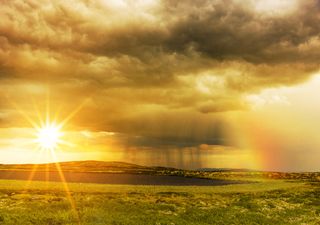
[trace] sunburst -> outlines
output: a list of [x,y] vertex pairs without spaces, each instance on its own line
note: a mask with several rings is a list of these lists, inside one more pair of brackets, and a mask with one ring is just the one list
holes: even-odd
[[[35,104],[35,112],[38,116],[39,121],[38,122],[30,117],[26,112],[19,107],[19,105],[12,101],[9,101],[34,128],[34,138],[32,143],[36,143],[39,149],[43,152],[43,150],[49,150],[45,152],[47,152],[51,155],[57,171],[60,177],[65,190],[73,212],[79,225],[80,223],[80,219],[76,207],[75,202],[70,193],[70,191],[62,169],[59,163],[59,161],[56,155],[56,150],[60,149],[64,145],[73,145],[70,142],[63,140],[64,133],[63,128],[74,115],[77,114],[84,105],[90,98],[85,99],[78,107],[62,120],[58,121],[56,115],[52,120],[50,117],[49,102],[49,98],[47,95],[46,107],[45,120],[44,120]],[[32,171],[31,171],[25,188],[27,189],[30,183],[33,179],[33,177],[38,168],[39,164],[34,164]],[[48,178],[48,166],[46,172]]]
[[63,135],[62,129],[61,131],[62,126],[53,122],[48,122],[42,126],[38,127],[36,127],[36,138],[35,142],[38,144],[41,149],[50,150],[55,150],[59,145],[63,143],[62,137]]

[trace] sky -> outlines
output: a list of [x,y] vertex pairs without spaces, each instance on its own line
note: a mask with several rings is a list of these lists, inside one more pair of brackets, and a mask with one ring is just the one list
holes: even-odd
[[[320,145],[320,101],[320,0],[200,0],[196,1],[124,0],[41,0],[16,1],[12,0],[0,0],[0,163],[41,163],[55,161],[86,160],[122,161],[146,165],[157,165],[191,169],[208,167],[231,168],[243,168],[278,171],[319,171]],[[39,147],[39,130],[43,130],[44,124],[60,124],[59,143],[49,151]]]

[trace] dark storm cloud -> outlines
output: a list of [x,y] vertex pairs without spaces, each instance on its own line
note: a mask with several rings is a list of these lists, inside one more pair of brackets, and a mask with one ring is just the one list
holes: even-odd
[[[146,3],[126,1],[31,1],[1,1],[0,16],[0,77],[10,81],[6,84],[0,83],[1,91],[32,114],[32,106],[25,100],[26,96],[33,96],[39,103],[45,91],[42,87],[50,84],[52,102],[56,105],[61,105],[67,111],[72,111],[73,107],[89,97],[89,102],[75,119],[80,127],[89,127],[93,130],[103,130],[126,133],[143,137],[139,139],[133,138],[131,142],[137,145],[158,145],[162,142],[167,143],[198,145],[202,143],[213,144],[223,144],[225,137],[210,131],[213,121],[206,114],[214,114],[238,110],[246,110],[250,108],[244,97],[248,94],[270,87],[292,85],[307,80],[314,72],[319,70],[320,46],[320,18],[319,1],[299,1],[294,9],[277,14],[258,12],[254,7],[254,1],[170,1],[156,1],[152,3]],[[193,117],[203,117],[201,132],[189,124]],[[171,128],[162,128],[167,123],[173,124]],[[181,112],[191,114],[181,119]],[[195,138],[199,134],[209,138]],[[0,112],[11,108],[6,105]],[[181,136],[184,131],[189,133]]]
[[320,13],[318,3],[318,1],[310,1],[306,3],[301,2],[299,9],[292,14],[272,17],[264,16],[255,12],[247,6],[245,1],[241,4],[230,1],[198,1],[196,6],[188,1],[181,2],[167,1],[164,7],[168,12],[168,19],[171,16],[180,15],[181,19],[174,23],[170,28],[170,34],[166,43],[172,51],[184,52],[191,48],[206,55],[211,58],[223,60],[241,59],[253,63],[273,63],[277,64],[301,61],[311,63],[318,63],[318,54],[315,49],[310,49],[305,55],[300,49],[302,45],[306,45],[314,38],[319,38],[320,26],[318,22]]
[[[144,83],[143,80],[162,81],[170,81],[169,76],[202,70],[214,69],[216,62],[211,60],[226,61],[243,61],[254,64],[289,64],[303,74],[304,70],[296,65],[297,61],[307,63],[305,70],[309,72],[318,68],[319,51],[311,46],[312,42],[319,45],[319,23],[317,23],[319,12],[318,1],[301,3],[299,9],[288,15],[268,17],[255,12],[247,0],[242,3],[230,1],[198,1],[196,5],[188,1],[181,2],[163,1],[154,9],[146,12],[156,18],[150,19],[144,18],[137,13],[132,19],[117,15],[117,11],[109,7],[104,12],[98,8],[99,4],[91,2],[84,2],[78,7],[72,7],[72,4],[64,4],[51,2],[47,8],[39,2],[8,2],[4,10],[4,20],[0,29],[1,36],[6,39],[14,50],[29,44],[31,53],[39,48],[61,64],[65,60],[71,62],[89,64],[97,58],[89,54],[111,58],[122,63],[111,68],[123,76],[138,83]],[[247,71],[249,75],[260,76],[253,71]],[[109,13],[112,20],[107,23]],[[292,80],[301,79],[293,76]],[[272,79],[266,82],[272,84]],[[127,56],[126,61],[122,56]],[[106,21],[98,21],[99,18]]]

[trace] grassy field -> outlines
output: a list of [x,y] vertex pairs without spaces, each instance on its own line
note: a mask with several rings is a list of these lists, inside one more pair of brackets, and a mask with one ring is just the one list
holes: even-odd
[[258,183],[208,187],[150,186],[115,185],[93,184],[80,184],[72,183],[68,184],[70,193],[69,198],[62,183],[32,182],[28,184],[24,181],[0,180],[0,224],[27,225],[98,224],[123,225],[127,224],[138,225],[151,224],[155,225],[192,224],[196,225],[209,224],[320,224],[320,186],[318,182],[305,182],[278,180],[264,180]]

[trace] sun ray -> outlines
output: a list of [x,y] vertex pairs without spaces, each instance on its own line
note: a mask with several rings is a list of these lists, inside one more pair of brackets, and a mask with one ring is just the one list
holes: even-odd
[[46,115],[46,122],[47,124],[50,120],[50,92],[49,87],[47,87],[46,96],[46,107],[45,105],[46,109],[45,108]]
[[34,98],[31,98],[32,100],[34,110],[36,113],[38,120],[41,126],[42,125],[44,124],[44,122],[38,107],[36,103]]
[[17,111],[18,112],[23,116],[26,120],[27,121],[34,127],[38,126],[37,125],[36,121],[32,120],[30,116],[19,107],[18,104],[17,105],[14,101],[10,101],[9,97],[7,96],[6,96],[8,101]]
[[[33,164],[31,171],[27,180],[27,182],[25,186],[25,190],[27,190],[33,180],[34,176],[34,175],[36,172],[39,166],[39,164],[35,163],[37,164]],[[44,151],[42,151],[44,150],[39,148],[38,151],[39,149],[39,153],[38,155],[37,160],[38,162],[39,158],[41,158]]]
[[88,98],[84,100],[79,106],[75,108],[75,110],[70,113],[60,124],[63,126],[78,113],[89,100],[89,98]]
[[[49,89],[47,89],[45,105],[45,110],[44,117],[42,117],[38,107],[34,99],[32,97],[32,102],[34,110],[39,121],[38,123],[34,120],[15,103],[8,98],[8,100],[17,110],[33,127],[35,131],[35,139],[31,142],[32,144],[36,143],[39,151],[38,157],[42,157],[42,153],[50,154],[51,157],[64,188],[66,195],[71,207],[72,212],[76,219],[78,224],[81,224],[80,218],[77,210],[75,202],[72,196],[68,185],[66,180],[62,169],[54,152],[60,149],[61,145],[70,147],[74,145],[72,143],[62,139],[63,133],[62,128],[81,110],[84,105],[88,102],[89,98],[85,100],[68,115],[62,122],[58,123],[58,113],[57,110],[53,119],[50,116],[51,113],[50,108],[50,94]],[[35,163],[32,167],[26,183],[25,190],[27,190],[31,183],[34,179],[35,174],[38,170],[39,164]],[[45,180],[47,184],[50,180],[50,166],[51,165],[47,164],[42,168],[45,174]],[[37,163],[39,160],[37,158]]]
[[64,188],[67,195],[67,198],[69,202],[73,213],[76,219],[78,224],[80,225],[81,224],[80,219],[76,206],[74,199],[73,199],[68,185],[63,172],[54,152],[55,151],[50,151],[51,154],[58,173],[59,175]]
[[49,175],[50,177],[49,170],[49,164],[47,163],[45,167],[45,176],[46,186],[48,186],[49,182],[49,177],[50,179]]

